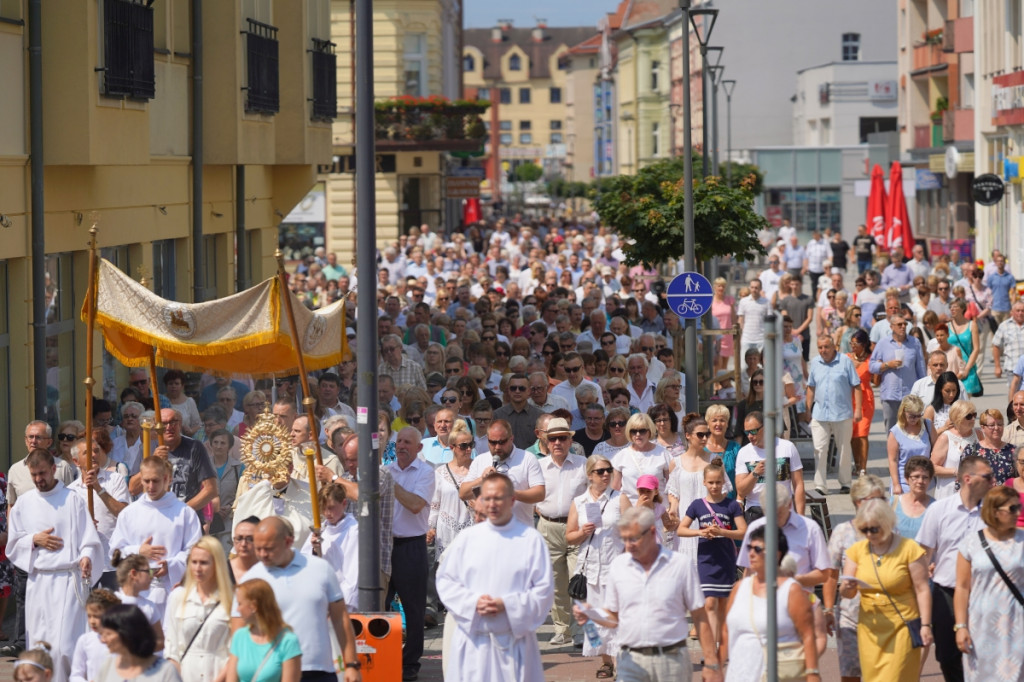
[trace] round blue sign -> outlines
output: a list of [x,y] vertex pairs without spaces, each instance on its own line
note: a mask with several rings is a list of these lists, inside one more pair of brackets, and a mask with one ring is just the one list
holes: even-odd
[[675,277],[668,285],[666,295],[671,310],[683,319],[693,319],[701,317],[711,308],[713,297],[713,292],[711,284],[708,279],[699,273],[693,272],[683,272]]

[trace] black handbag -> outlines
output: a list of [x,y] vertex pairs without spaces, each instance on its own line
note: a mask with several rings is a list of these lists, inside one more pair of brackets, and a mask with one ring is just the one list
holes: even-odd
[[[580,571],[571,577],[568,584],[568,593],[570,598],[582,601],[586,600],[588,592],[587,584],[587,580],[585,572],[586,560],[588,556],[593,539],[593,534],[588,540],[587,550],[584,556]],[[611,494],[609,498],[601,508],[601,515],[611,499]]]

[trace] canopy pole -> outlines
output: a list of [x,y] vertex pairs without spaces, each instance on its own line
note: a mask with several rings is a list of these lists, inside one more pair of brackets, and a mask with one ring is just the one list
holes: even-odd
[[[323,461],[319,438],[319,430],[315,417],[314,408],[316,401],[310,394],[309,386],[301,344],[301,340],[297,332],[297,326],[285,269],[283,252],[279,248],[274,253],[278,264],[278,276],[294,349],[299,370],[299,376],[303,392],[303,398],[302,403],[308,418],[308,425],[314,446],[317,464],[323,467]],[[314,499],[313,504],[315,509],[318,504],[315,498],[315,482],[311,479],[311,494]]]
[[303,448],[303,452],[307,465],[310,487],[310,494],[312,506],[312,518],[313,526],[312,531],[318,538],[321,531],[321,513],[317,488],[317,483],[315,466],[314,461],[314,449],[307,445]]
[[[164,446],[164,440],[163,434],[165,427],[162,421],[161,411],[156,371],[155,348],[150,346],[149,363],[149,371],[151,394],[153,402],[154,422],[153,428],[157,434],[158,446]],[[148,456],[148,451],[144,456]]]
[[[95,383],[93,374],[94,336],[96,311],[97,257],[96,253],[98,216],[91,214],[89,258],[87,300],[86,375],[84,382],[86,389],[85,437],[84,460],[85,464],[84,471],[91,471],[93,467],[92,449],[93,437],[93,390]],[[92,487],[87,487],[87,504],[90,517],[95,521],[94,499]]]

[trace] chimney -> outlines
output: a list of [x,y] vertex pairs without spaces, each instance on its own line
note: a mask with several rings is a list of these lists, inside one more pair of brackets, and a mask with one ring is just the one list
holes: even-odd
[[493,27],[491,34],[491,43],[502,43],[502,29],[499,27]]
[[547,27],[546,19],[540,18],[536,18],[536,26],[532,32],[532,39],[534,43],[542,43],[545,39],[545,30]]
[[514,20],[508,19],[498,19],[496,27],[492,28],[491,39],[492,43],[501,43],[504,39],[504,33],[510,31]]

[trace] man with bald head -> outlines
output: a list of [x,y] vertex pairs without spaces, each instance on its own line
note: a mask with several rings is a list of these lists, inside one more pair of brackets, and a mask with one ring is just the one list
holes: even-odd
[[434,494],[435,476],[432,466],[417,456],[422,448],[420,431],[410,426],[399,430],[396,439],[396,461],[388,467],[394,481],[394,499],[392,571],[385,602],[390,603],[394,595],[400,596],[406,618],[407,634],[402,656],[403,680],[417,680],[423,648],[426,609],[428,568],[426,535],[429,525],[430,502]]
[[[243,582],[259,579],[266,581],[274,591],[283,616],[298,638],[302,651],[302,680],[336,680],[329,630],[324,627],[326,617],[334,631],[342,653],[344,682],[356,682],[361,679],[355,645],[355,639],[340,585],[330,565],[321,558],[304,555],[294,549],[294,535],[289,521],[273,515],[260,521],[254,536],[255,551],[260,561],[244,575]],[[232,630],[243,625],[236,601],[232,611]]]

